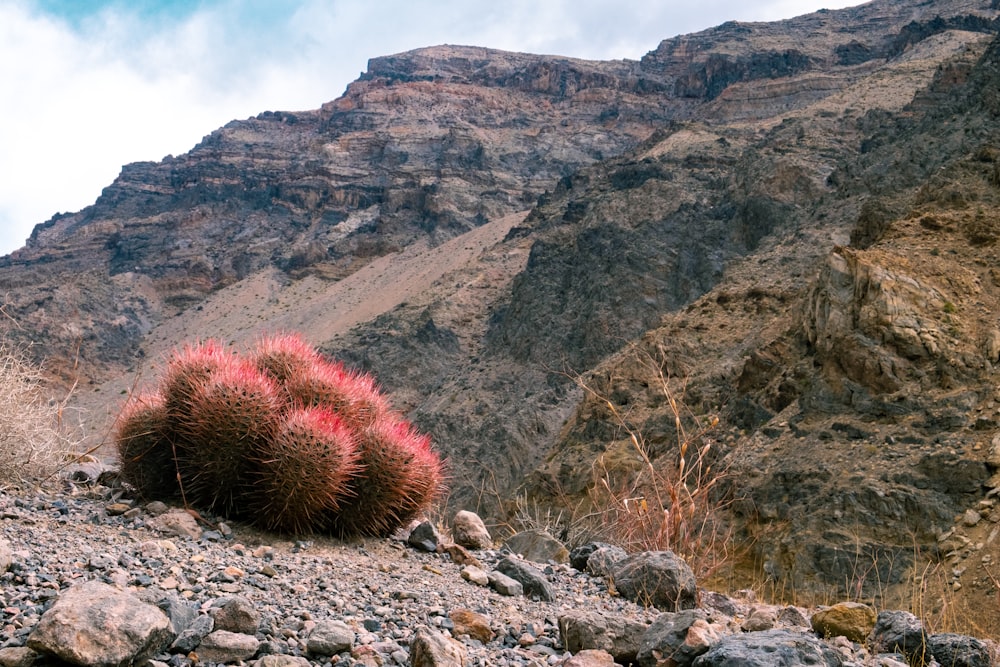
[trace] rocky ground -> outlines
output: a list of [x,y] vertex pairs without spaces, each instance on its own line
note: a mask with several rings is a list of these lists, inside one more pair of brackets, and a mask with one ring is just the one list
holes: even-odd
[[[558,545],[549,563],[531,563],[503,547],[424,550],[421,539],[370,539],[342,542],[325,538],[285,539],[157,503],[137,504],[119,490],[86,481],[61,480],[42,488],[0,491],[0,614],[0,666],[59,664],[54,656],[82,665],[142,663],[179,666],[200,663],[244,663],[271,665],[607,665],[619,664],[658,665],[906,665],[905,650],[915,665],[914,638],[949,658],[948,665],[989,665],[991,644],[956,635],[923,635],[918,619],[901,612],[876,612],[861,605],[840,605],[823,610],[763,604],[748,590],[729,596],[700,589],[695,607],[694,578],[690,576],[690,598],[678,591],[674,612],[663,612],[671,603],[646,597],[655,585],[626,578],[619,551],[605,547],[599,557],[579,549],[568,555]],[[483,547],[482,540],[455,530],[458,540]]]

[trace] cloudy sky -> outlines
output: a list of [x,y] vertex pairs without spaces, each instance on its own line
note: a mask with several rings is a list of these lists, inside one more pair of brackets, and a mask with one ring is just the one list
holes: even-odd
[[0,256],[22,246],[34,225],[59,212],[75,211],[93,203],[103,188],[114,180],[123,164],[187,152],[205,135],[233,119],[248,118],[266,110],[312,110],[342,94],[347,84],[365,69],[368,58],[436,44],[459,44],[596,59],[639,58],[665,38],[704,29],[729,20],[771,20],[859,4],[858,0],[397,0],[0,0]]

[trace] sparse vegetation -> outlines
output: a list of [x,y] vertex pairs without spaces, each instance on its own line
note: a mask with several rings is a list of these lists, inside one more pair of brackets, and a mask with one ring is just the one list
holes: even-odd
[[70,448],[68,440],[61,434],[59,420],[62,405],[45,402],[38,390],[42,377],[39,369],[30,364],[22,353],[8,341],[0,339],[0,484],[17,483],[45,477],[57,468]]

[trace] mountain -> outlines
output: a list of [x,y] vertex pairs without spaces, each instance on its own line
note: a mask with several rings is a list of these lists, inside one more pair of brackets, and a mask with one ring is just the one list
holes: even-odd
[[[990,521],[1000,455],[995,366],[1000,360],[995,243],[998,235],[998,3],[994,0],[880,1],[773,23],[733,23],[664,41],[640,61],[594,62],[445,45],[376,59],[343,96],[312,112],[269,112],[219,128],[186,155],[127,166],[91,207],[37,225],[26,247],[0,260],[9,337],[29,341],[58,386],[75,386],[71,403],[90,441],[99,442],[129,388],[147,381],[166,351],[185,340],[212,335],[238,344],[275,329],[298,329],[321,348],[373,373],[450,459],[452,503],[494,510],[535,504],[586,513],[607,479],[626,479],[640,468],[623,427],[642,433],[653,455],[671,463],[680,425],[699,436],[725,470],[733,530],[752,545],[744,565],[780,589],[875,593],[907,582],[928,554],[961,569]],[[966,590],[991,591],[986,573],[967,566]],[[663,378],[684,406],[680,422],[661,388]],[[953,518],[969,510],[987,520],[956,528]]]

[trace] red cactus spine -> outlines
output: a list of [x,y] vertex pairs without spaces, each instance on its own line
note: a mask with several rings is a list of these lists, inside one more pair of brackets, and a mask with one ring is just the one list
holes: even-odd
[[342,364],[319,359],[311,365],[307,372],[289,378],[286,384],[288,394],[294,402],[305,406],[326,407],[333,410],[354,428],[362,430],[376,422],[380,416],[388,412],[388,406],[372,377],[366,374],[346,370]]
[[253,462],[259,459],[257,453],[265,449],[277,430],[285,404],[281,393],[276,384],[243,359],[232,356],[203,381],[196,385],[189,400],[189,411],[178,418],[178,462],[185,493],[194,503],[230,517],[247,516],[249,509],[246,502],[249,481],[254,475]]
[[259,339],[251,357],[251,361],[257,368],[271,377],[278,383],[283,385],[287,383],[293,378],[302,376],[309,373],[314,364],[320,362],[322,358],[318,352],[298,335],[294,334],[283,334]]
[[130,400],[118,418],[115,430],[114,439],[120,462],[120,470],[125,480],[133,486],[141,497],[148,500],[158,499],[163,500],[178,497],[180,490],[174,457],[174,448],[167,434],[167,410],[162,396],[155,394],[143,394]]
[[409,424],[389,415],[384,415],[362,432],[359,441],[362,471],[352,486],[353,494],[335,515],[330,517],[330,530],[339,535],[387,535],[426,506],[439,490],[441,479],[441,462],[429,448],[427,439],[417,434]]
[[253,520],[266,529],[297,534],[310,533],[320,529],[325,518],[338,510],[348,491],[350,481],[359,472],[356,436],[343,420],[327,408],[304,408],[289,412],[274,438],[268,441],[260,454],[257,477],[252,491],[256,510]]

